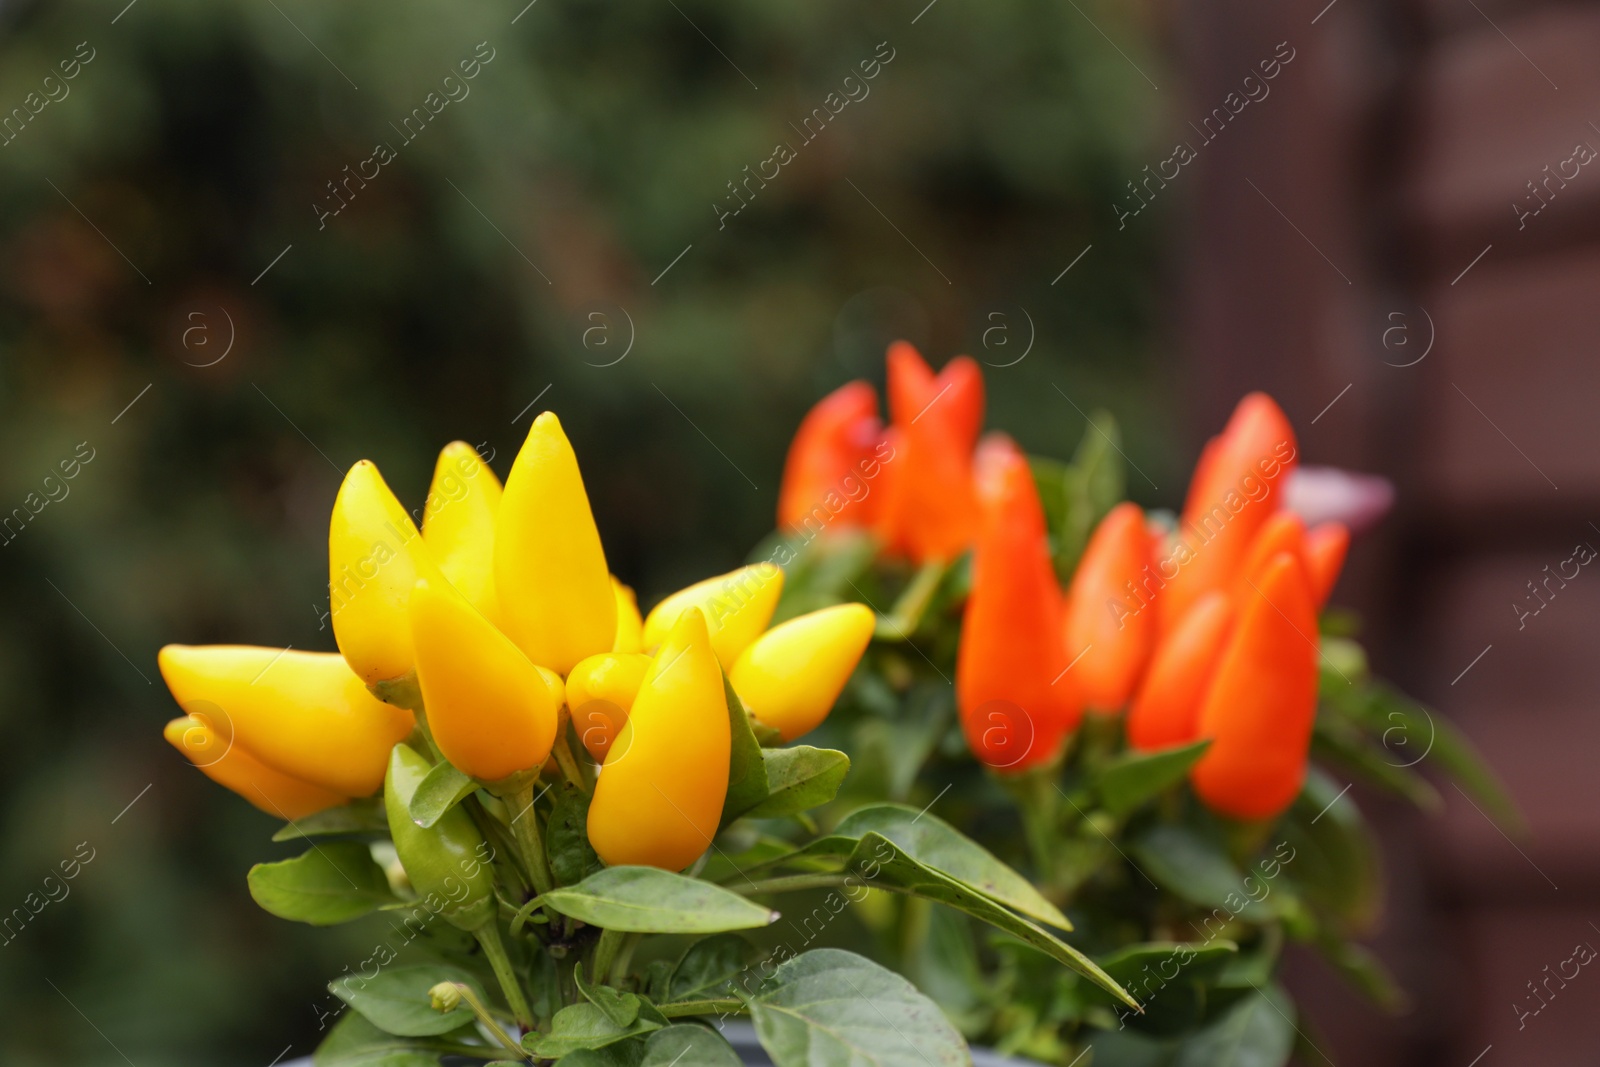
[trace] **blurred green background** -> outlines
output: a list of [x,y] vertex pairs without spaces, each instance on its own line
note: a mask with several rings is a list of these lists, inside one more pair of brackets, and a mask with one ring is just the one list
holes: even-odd
[[[0,3],[0,107],[13,117],[0,148],[0,515],[23,514],[0,536],[0,909],[28,919],[0,935],[0,1059],[8,1064],[262,1064],[309,1051],[328,1001],[322,982],[360,960],[376,938],[360,923],[328,932],[291,926],[252,905],[243,874],[252,862],[289,853],[268,843],[275,822],[212,785],[160,740],[160,725],[176,713],[155,669],[155,651],[166,641],[334,647],[323,620],[326,518],[344,467],[372,458],[411,507],[420,505],[437,448],[458,437],[493,451],[502,477],[534,410],[556,409],[577,446],[613,567],[649,603],[662,593],[740,560],[769,528],[786,441],[805,409],[852,376],[881,380],[884,345],[906,336],[936,363],[968,351],[991,366],[989,419],[1035,451],[1067,455],[1085,429],[1081,408],[1108,407],[1124,423],[1130,458],[1159,484],[1179,486],[1167,364],[1158,348],[1163,228],[1149,219],[1118,233],[1111,204],[1147,160],[1161,123],[1157,93],[1100,32],[1103,28],[1147,70],[1159,69],[1150,26],[1137,5],[901,0],[872,4],[740,5],[719,0],[313,4],[298,0]],[[859,63],[891,55],[865,94],[807,142],[794,130],[830,93],[861,95]],[[719,228],[729,184],[756,170],[786,141],[797,154]],[[329,183],[347,179],[385,141],[396,154],[333,215]],[[93,857],[70,882],[45,882],[74,853]],[[461,60],[493,56],[466,83],[445,81]],[[397,128],[415,107],[429,122],[413,141]],[[71,481],[57,465],[93,451]],[[69,82],[58,65],[92,55]]]

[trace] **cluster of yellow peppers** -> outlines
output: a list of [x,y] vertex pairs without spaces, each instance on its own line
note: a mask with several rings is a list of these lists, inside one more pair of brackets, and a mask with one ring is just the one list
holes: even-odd
[[269,813],[290,821],[380,790],[393,747],[422,729],[449,763],[498,794],[515,791],[566,755],[568,723],[598,765],[588,823],[590,841],[606,864],[647,864],[680,871],[704,852],[718,828],[728,785],[731,736],[724,677],[752,716],[790,741],[824,720],[871,638],[875,616],[860,604],[832,606],[770,627],[784,576],[772,563],[748,566],[669,595],[642,620],[633,593],[610,573],[573,449],[553,412],[536,419],[503,487],[471,446],[453,442],[440,455],[419,530],[370,461],[350,468],[334,504],[329,536],[330,608],[338,654],[242,646],[166,646],[158,655],[162,675],[185,714],[166,725],[165,737],[207,775]]

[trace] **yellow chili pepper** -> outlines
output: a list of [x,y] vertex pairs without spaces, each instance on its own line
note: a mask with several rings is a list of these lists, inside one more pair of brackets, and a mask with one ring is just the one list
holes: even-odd
[[543,765],[553,745],[562,698],[562,679],[533,665],[513,643],[448,584],[418,580],[411,598],[410,611],[418,678],[433,738],[446,759],[464,774],[492,783]]
[[615,635],[612,651],[619,653],[638,653],[643,651],[643,625],[634,590],[613,577],[611,581],[616,605],[617,618]]
[[495,527],[494,568],[503,629],[533,662],[564,675],[584,657],[611,650],[617,637],[616,601],[599,536],[575,456],[555,414],[546,411],[536,418],[508,476]]
[[414,728],[412,713],[374,698],[339,655],[249,646],[167,646],[158,653],[158,668],[178,704],[250,757],[282,774],[346,796],[370,796],[381,786],[390,749]]
[[650,650],[660,644],[687,608],[698,607],[704,614],[712,646],[724,670],[730,670],[739,656],[766,628],[776,608],[783,586],[783,571],[775,564],[769,561],[743,567],[722,575],[700,581],[665,598],[646,617],[643,629],[643,648]]
[[566,680],[566,699],[571,712],[573,725],[586,749],[595,760],[603,763],[614,741],[624,726],[639,689],[652,661],[651,657],[638,653],[608,653],[586,658],[573,668]]
[[369,685],[406,676],[415,666],[406,607],[418,577],[438,577],[439,571],[412,521],[370,461],[361,460],[348,471],[334,504],[329,533],[329,589],[333,630],[339,649],[352,669]]
[[876,621],[873,611],[860,603],[849,603],[817,610],[784,622],[754,640],[739,657],[729,675],[730,682],[753,716],[778,730],[785,741],[791,741],[813,729],[825,719],[871,640]]
[[165,739],[213,781],[233,791],[262,811],[288,821],[296,820],[319,811],[346,803],[348,797],[284,774],[260,762],[229,738],[220,736],[203,718],[187,715],[170,721],[162,731]]
[[698,609],[684,611],[655,654],[635,699],[622,733],[611,747],[595,787],[587,820],[588,837],[599,856],[609,865],[640,864],[678,871],[688,866],[710,846],[720,820],[727,789],[731,740],[723,677],[710,643],[704,617]]
[[494,524],[502,495],[501,483],[473,447],[458,440],[446,446],[439,455],[423,516],[421,536],[441,571],[466,601],[493,622],[499,616],[494,584],[493,555]]

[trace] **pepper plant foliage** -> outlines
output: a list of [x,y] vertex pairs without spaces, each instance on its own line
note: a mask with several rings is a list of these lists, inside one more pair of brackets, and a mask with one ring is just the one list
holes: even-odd
[[[831,915],[871,897],[917,899],[972,918],[1103,990],[1111,1003],[1138,1006],[1116,979],[1064,939],[1072,924],[1033,885],[969,837],[927,812],[875,801],[836,807],[851,761],[843,751],[791,743],[824,721],[870,640],[873,614],[861,605],[829,605],[768,628],[784,579],[773,563],[695,583],[641,617],[630,590],[610,575],[573,449],[556,416],[538,415],[503,487],[479,456],[460,441],[443,449],[418,529],[370,461],[353,465],[334,503],[329,540],[333,627],[339,653],[169,644],[158,656],[163,677],[185,714],[166,725],[165,737],[209,777],[288,821],[274,839],[306,841],[303,854],[250,869],[250,893],[273,916],[320,926],[385,915],[390,931],[373,955],[329,985],[346,1010],[316,1052],[317,1067],[422,1067],[446,1056],[589,1067],[737,1063],[732,1047],[707,1023],[744,1014],[780,1066],[969,1063],[964,1038],[931,998],[900,974],[840,947],[762,949],[761,935],[790,894],[825,892]],[[827,832],[807,813],[830,806]]]
[[[416,784],[402,810],[392,789],[385,799],[358,799],[286,824],[273,839],[307,841],[303,855],[251,869],[249,889],[262,908],[284,919],[329,926],[381,913],[417,948],[404,963],[387,950],[329,986],[349,1007],[316,1053],[317,1067],[417,1067],[449,1054],[483,1059],[591,1065],[737,1064],[733,1050],[705,1021],[748,1014],[775,1064],[969,1063],[964,1040],[934,1002],[906,979],[861,956],[832,948],[764,955],[739,933],[768,926],[786,893],[829,888],[854,901],[872,890],[943,905],[1050,961],[1077,970],[1113,1004],[1132,1003],[1114,979],[1061,938],[1071,924],[1026,879],[939,818],[894,803],[861,805],[826,834],[806,833],[807,811],[833,801],[850,765],[845,753],[804,745],[782,745],[772,731],[760,728],[729,689],[732,748],[724,840],[760,836],[757,847],[735,854],[714,846],[688,874],[646,866],[604,866],[584,832],[595,768],[579,762],[577,776],[544,782],[530,808],[519,811],[443,761],[431,763],[403,744],[395,756],[414,766]],[[471,938],[451,922],[473,908],[490,916]],[[547,865],[554,887],[534,893],[530,868]],[[404,869],[394,860],[394,829],[408,837]],[[524,1004],[534,1026],[521,1033],[516,1018]],[[669,943],[672,953],[648,952],[652,938]],[[528,841],[543,841],[543,856],[527,855]],[[642,946],[652,958],[647,967],[633,964]],[[537,834],[519,834],[525,820],[538,822]]]
[[[1091,1048],[1095,1065],[1280,1065],[1300,1050],[1306,1063],[1320,1060],[1293,1003],[1274,976],[1286,944],[1309,945],[1366,995],[1389,1010],[1403,1007],[1406,995],[1358,938],[1382,904],[1377,844],[1346,788],[1354,780],[1433,810],[1441,800],[1422,770],[1429,767],[1459,783],[1507,826],[1518,818],[1490,771],[1448,722],[1371,676],[1348,614],[1325,611],[1315,641],[1320,666],[1304,786],[1279,815],[1247,820],[1218,815],[1194,793],[1189,777],[1213,741],[1203,738],[1143,752],[1128,744],[1124,715],[1088,714],[1052,758],[1018,767],[986,767],[972,755],[984,732],[959,705],[963,611],[974,590],[973,557],[915,563],[885,553],[880,510],[875,531],[850,522],[800,535],[785,530],[779,543],[806,542],[792,560],[778,617],[841,600],[866,601],[880,610],[875,639],[821,736],[853,754],[853,772],[835,803],[844,808],[881,795],[929,813],[917,824],[965,830],[1032,879],[1031,897],[1074,923],[1074,943],[1141,1004],[1135,1011],[1078,968],[1058,969],[1038,944],[997,923],[985,929],[978,912],[927,892],[875,913],[878,959],[907,975],[939,1003],[969,1039],[1048,1064],[1075,1064]],[[1029,458],[1057,577],[1070,585],[1100,522],[1124,499],[1124,480],[1115,421],[1096,412],[1072,461]]]

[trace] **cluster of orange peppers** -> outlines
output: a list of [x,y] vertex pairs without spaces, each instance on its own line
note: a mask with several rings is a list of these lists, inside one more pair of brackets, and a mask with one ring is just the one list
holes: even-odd
[[1056,760],[1085,715],[1124,715],[1128,745],[1144,752],[1208,739],[1210,744],[1190,774],[1194,791],[1216,812],[1240,819],[1270,818],[1288,806],[1303,783],[1317,696],[1318,614],[1339,575],[1350,538],[1347,528],[1331,521],[1311,529],[1284,507],[1282,490],[1299,459],[1294,431],[1276,402],[1260,392],[1243,398],[1222,433],[1205,445],[1175,529],[1156,522],[1134,503],[1117,504],[1095,528],[1067,590],[1057,583],[1043,508],[1027,458],[1010,438],[994,432],[980,440],[984,388],[976,363],[959,356],[935,376],[913,347],[898,341],[888,350],[889,427],[879,428],[872,386],[854,381],[822,400],[804,420],[788,453],[779,525],[801,525],[826,492],[849,481],[864,456],[893,447],[874,487],[829,515],[830,523],[871,529],[888,552],[922,562],[973,553],[971,590],[966,602],[957,661],[956,695],[969,745],[980,760],[1000,771],[1017,772]]

